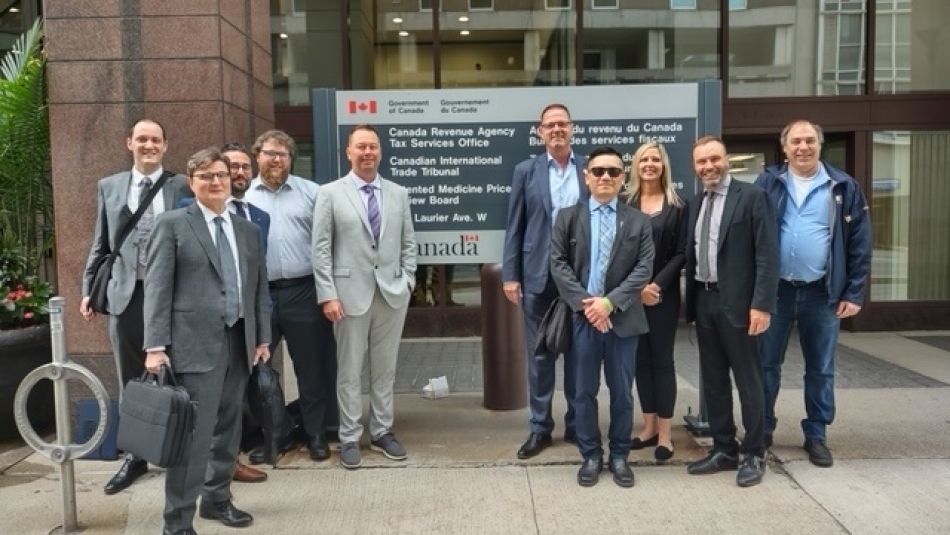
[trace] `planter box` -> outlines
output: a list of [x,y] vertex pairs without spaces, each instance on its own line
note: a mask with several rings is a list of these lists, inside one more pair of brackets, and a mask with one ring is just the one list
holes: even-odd
[[[40,325],[20,329],[8,330],[0,330],[0,393],[0,441],[19,437],[19,432],[16,427],[13,410],[14,396],[21,381],[30,372],[41,365],[51,362],[51,343],[49,325]],[[40,433],[49,427],[54,415],[53,386],[51,381],[43,380],[34,387],[27,402],[27,411],[33,427]]]

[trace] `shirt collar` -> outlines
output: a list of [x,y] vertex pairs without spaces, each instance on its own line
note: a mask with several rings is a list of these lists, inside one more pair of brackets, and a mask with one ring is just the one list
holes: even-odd
[[358,189],[362,188],[368,184],[377,190],[381,190],[381,178],[378,172],[373,181],[368,183],[351,171],[346,175],[350,179],[354,186]]
[[151,180],[152,184],[158,183],[156,182],[161,176],[163,172],[163,167],[159,166],[154,172],[149,175],[145,175],[138,170],[134,168],[132,170],[132,181],[134,186],[139,187],[146,176]]
[[220,214],[216,213],[209,208],[204,205],[196,198],[195,203],[201,211],[206,223],[210,224],[213,222],[214,218],[220,216],[224,218],[226,224],[230,224],[231,222],[230,211],[226,209]]
[[704,191],[712,191],[720,195],[726,195],[726,194],[731,183],[732,179],[731,175],[727,173],[724,179],[712,189],[704,189]]
[[[546,152],[547,160],[549,168],[552,164],[556,162],[555,158],[549,153],[551,152]],[[572,166],[576,166],[576,162],[575,155],[573,151],[571,151],[568,162]]]
[[[267,192],[275,193],[275,191],[270,189],[263,181],[259,174],[252,181],[249,189],[263,190]],[[297,177],[290,173],[285,181],[276,191],[279,191],[285,188],[292,190],[294,189],[293,184]]]
[[[590,211],[593,212],[599,209],[602,204],[596,200],[591,196],[588,200],[588,206]],[[618,202],[617,197],[614,197],[611,201],[605,204],[611,207],[614,212],[616,211]]]

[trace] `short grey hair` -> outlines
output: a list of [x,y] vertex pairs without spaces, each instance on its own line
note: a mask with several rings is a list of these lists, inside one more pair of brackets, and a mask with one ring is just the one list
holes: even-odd
[[787,141],[789,132],[795,125],[802,124],[806,124],[811,126],[816,131],[818,143],[822,145],[824,144],[824,138],[823,129],[817,124],[805,119],[797,119],[787,124],[782,130],[780,136],[780,144],[784,147]]

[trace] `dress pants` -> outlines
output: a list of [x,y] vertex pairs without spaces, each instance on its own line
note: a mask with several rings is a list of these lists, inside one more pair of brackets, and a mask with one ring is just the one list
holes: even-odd
[[571,348],[573,367],[569,372],[575,377],[576,393],[571,403],[575,414],[577,446],[583,458],[603,458],[603,449],[599,424],[597,395],[600,389],[601,362],[610,397],[609,449],[611,458],[627,458],[632,443],[633,415],[633,398],[632,393],[638,337],[619,337],[613,332],[601,333],[591,325],[582,314],[574,314]]
[[[206,373],[175,373],[176,379],[188,392],[196,406],[195,426],[190,451],[181,464],[168,467],[166,474],[164,519],[166,528],[172,531],[192,528],[198,495],[211,502],[230,500],[231,495],[229,490],[240,439],[243,403],[249,373],[244,338],[244,321],[240,320],[232,327],[227,329],[227,341],[224,354],[219,356],[220,362]],[[174,353],[171,357],[174,366]]]
[[738,449],[741,453],[762,456],[764,452],[763,436],[764,418],[764,405],[762,373],[755,337],[749,336],[747,327],[735,327],[721,308],[719,291],[696,287],[696,327],[702,377],[702,385],[706,403],[708,420],[714,441],[714,449],[732,455],[736,454],[736,428],[733,415],[733,404],[730,369],[734,377],[740,400],[742,417],[745,435]]
[[804,392],[806,418],[800,422],[805,437],[824,440],[826,436],[826,427],[832,423],[835,415],[834,374],[835,353],[840,325],[840,321],[835,314],[835,306],[829,303],[828,292],[823,279],[799,286],[782,279],[779,284],[776,314],[772,318],[769,329],[759,337],[758,342],[762,360],[765,400],[765,431],[772,434],[778,424],[774,409],[781,383],[781,368],[784,360],[793,323],[798,322],[799,338],[805,363]]
[[142,281],[136,281],[130,301],[124,311],[120,314],[109,316],[109,334],[114,356],[118,379],[120,396],[129,380],[137,377],[141,377],[144,371],[145,352],[143,348],[144,340],[144,321],[143,317],[144,293]]
[[317,301],[315,285],[312,275],[295,279],[287,279],[270,282],[272,342],[270,348],[272,355],[282,338],[286,338],[288,348],[297,380],[301,413],[305,431],[311,437],[324,436],[327,426],[334,424],[337,417],[335,386],[336,382],[336,345],[334,340],[332,323],[325,318]]
[[649,414],[656,413],[658,417],[668,419],[673,417],[677,390],[674,363],[674,355],[675,335],[679,320],[680,297],[678,288],[664,297],[658,305],[644,307],[650,331],[639,336],[636,364],[636,383],[642,411]]
[[[535,346],[538,334],[538,329],[545,313],[558,294],[551,278],[549,276],[548,285],[541,294],[523,293],[522,304],[524,320],[524,335],[528,365],[530,428],[532,433],[551,434],[554,427],[554,420],[552,414],[552,404],[556,386],[556,359],[545,355],[535,355]],[[575,415],[570,400],[575,396],[574,375],[567,371],[572,369],[570,354],[565,354],[564,394],[569,403],[565,419],[566,432],[574,429]]]
[[408,306],[409,294],[407,290],[405,300],[399,308],[392,308],[377,289],[374,293],[373,301],[367,312],[358,316],[346,316],[333,325],[338,345],[338,360],[337,395],[340,411],[339,436],[341,443],[358,442],[363,434],[362,415],[362,371],[368,358],[370,404],[369,431],[374,440],[391,431],[394,419],[393,393],[398,350]]

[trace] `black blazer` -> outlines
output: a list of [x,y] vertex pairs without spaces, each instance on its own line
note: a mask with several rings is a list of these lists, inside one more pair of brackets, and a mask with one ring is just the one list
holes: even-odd
[[[744,328],[748,326],[750,308],[773,313],[775,308],[779,276],[778,267],[777,233],[772,208],[765,191],[758,187],[732,178],[728,190],[721,220],[717,259],[718,285],[723,312],[735,327]],[[696,320],[695,302],[696,292],[695,276],[696,272],[695,235],[696,220],[703,200],[700,193],[689,203],[686,280],[686,319],[691,322]]]
[[[651,278],[654,255],[654,248],[649,218],[626,204],[618,201],[616,217],[617,228],[607,267],[605,286],[606,296],[615,307],[611,317],[614,332],[622,338],[642,334],[649,330],[639,293]],[[582,300],[590,296],[586,289],[590,273],[590,251],[591,223],[587,200],[582,200],[572,208],[559,211],[552,231],[551,252],[551,275],[556,285],[560,296],[575,313],[583,310]]]
[[[664,195],[661,213],[651,218],[651,225],[654,230],[653,235],[655,250],[655,258],[653,266],[653,278],[650,282],[655,282],[666,295],[679,295],[680,277],[683,268],[686,262],[686,250],[688,212],[689,203],[683,197],[683,206],[670,205]],[[640,208],[639,196],[634,196],[630,201],[630,205]],[[659,234],[655,231],[659,226]]]

